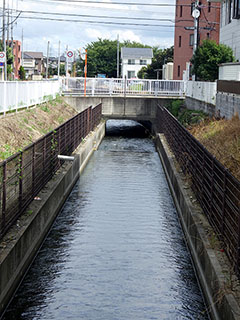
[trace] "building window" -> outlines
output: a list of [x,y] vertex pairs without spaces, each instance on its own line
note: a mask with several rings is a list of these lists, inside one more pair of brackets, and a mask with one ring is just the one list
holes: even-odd
[[182,38],[183,37],[179,36],[179,47],[181,47]]
[[181,4],[180,9],[180,17],[182,17],[183,13],[183,6]]
[[233,18],[236,19],[240,19],[240,0],[234,0],[233,7]]
[[147,65],[147,60],[141,60],[140,58],[140,65]]
[[128,65],[135,65],[135,60],[133,59],[128,59]]
[[192,46],[194,45],[194,34],[190,34],[189,39],[189,45]]
[[128,75],[127,73],[128,77],[129,78],[135,78],[135,71],[128,71]]
[[208,11],[210,14],[211,10],[211,2],[208,2]]
[[207,39],[210,39],[210,33],[207,33]]
[[180,77],[180,65],[178,65],[178,77]]
[[231,22],[232,18],[234,14],[233,13],[233,5],[232,0],[227,0],[226,3],[226,24],[232,23]]

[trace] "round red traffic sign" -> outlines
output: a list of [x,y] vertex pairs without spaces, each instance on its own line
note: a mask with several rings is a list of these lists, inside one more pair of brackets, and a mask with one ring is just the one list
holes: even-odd
[[68,57],[71,58],[73,57],[73,52],[72,51],[68,51],[67,54]]
[[4,58],[5,57],[5,53],[4,52],[0,52],[0,59]]

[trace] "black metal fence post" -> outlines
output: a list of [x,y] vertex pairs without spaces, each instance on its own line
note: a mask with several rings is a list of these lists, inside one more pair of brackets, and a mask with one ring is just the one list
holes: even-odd
[[6,196],[7,196],[6,192],[6,188],[7,170],[7,163],[8,162],[4,161],[3,166],[2,184],[2,225],[1,227],[3,232],[5,228],[6,218]]
[[23,153],[21,150],[20,155],[20,156],[18,160],[19,161],[18,166],[18,173],[19,189],[19,209],[20,211],[22,207],[23,193]]

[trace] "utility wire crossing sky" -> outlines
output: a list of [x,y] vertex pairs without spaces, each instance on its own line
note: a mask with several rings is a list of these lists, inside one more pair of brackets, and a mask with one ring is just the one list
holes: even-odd
[[[98,40],[98,38],[115,40],[119,34],[120,41],[126,40],[135,41],[162,48],[166,48],[172,46],[174,42],[174,32],[175,10],[176,7],[175,0],[161,1],[154,0],[149,3],[121,0],[108,1],[68,0],[5,0],[6,4],[6,14],[9,8],[10,18],[9,23],[14,25],[14,39],[21,40],[23,33],[23,43],[24,51],[41,51],[46,54],[47,46],[47,42],[50,41],[50,56],[57,56],[59,39],[61,42],[61,51],[64,52],[67,46],[71,50],[83,48],[89,43]],[[1,10],[2,12],[3,0],[0,0]]]

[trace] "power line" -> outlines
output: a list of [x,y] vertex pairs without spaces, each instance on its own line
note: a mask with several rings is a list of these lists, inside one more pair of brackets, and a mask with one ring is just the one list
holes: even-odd
[[[21,16],[18,18],[22,19],[39,20],[53,21],[68,22],[84,23],[97,24],[117,25],[119,25],[136,26],[163,27],[174,27],[174,25],[164,25],[156,24],[138,23],[140,24],[134,23],[115,22],[100,21],[86,20],[62,19],[60,18],[54,18],[36,17],[27,17]],[[178,26],[181,27],[183,26]]]
[[[171,19],[159,18],[153,18],[135,17],[131,17],[113,16],[95,15],[76,14],[70,13],[49,12],[37,11],[25,11],[23,10],[19,11],[18,9],[18,12],[24,13],[28,13],[48,15],[65,16],[81,17],[94,18],[99,18],[104,19],[109,18],[113,19],[136,20],[140,20],[159,21],[173,22],[175,21]],[[193,20],[189,20],[187,21],[191,21]]]
[[[98,4],[119,5],[139,6],[144,6],[163,7],[176,7],[180,6],[185,7],[191,7],[191,4],[178,4],[160,3],[145,3],[127,2],[121,2],[111,1],[113,2],[103,1],[99,2],[99,1],[78,0],[49,0],[47,1],[53,2],[57,2],[76,3],[86,3],[91,4],[89,3]],[[212,6],[212,5],[209,7],[220,9],[220,6]],[[208,6],[201,5],[200,7],[203,8],[207,8]],[[40,2],[42,1],[38,1],[38,3]]]
[[[125,14],[126,10],[124,7],[120,8],[119,7],[113,8],[114,7],[109,7],[103,6],[105,7],[94,6],[82,5],[78,3],[66,3],[65,5],[75,8],[81,8],[81,10],[90,9],[93,11],[93,10],[102,11],[100,10],[115,12],[116,10],[119,14],[119,11],[124,11]],[[41,2],[41,4],[45,4],[55,6],[56,4],[56,2],[52,2],[51,0],[43,0],[39,1],[35,0],[24,0],[26,1],[34,3],[38,2],[38,6]],[[153,8],[155,9],[155,11],[149,10],[148,11],[146,7],[144,10],[144,13],[155,14],[159,14],[163,13],[161,12],[156,11],[157,8]],[[174,16],[174,14],[169,12],[164,12],[164,16],[169,15]],[[139,9],[135,7],[133,7],[132,6],[131,11],[138,11],[139,13]],[[62,4],[61,2],[61,5],[64,5]]]
[[[139,20],[160,21],[166,21],[175,23],[174,22],[174,21],[170,19],[163,19],[159,18],[159,19],[152,18],[132,17],[133,18],[127,17],[123,17],[115,16],[117,17],[109,16],[104,16],[86,15],[67,13],[46,12],[38,11],[21,11],[17,17],[14,21],[19,17],[21,13],[31,13],[51,15],[55,15],[72,16],[76,17],[78,16],[82,17],[95,18],[114,19]],[[53,18],[33,17],[23,16],[19,18],[26,19],[30,19],[54,21],[73,22],[81,23],[85,22],[95,24],[109,24],[139,26],[144,26],[165,27],[174,27],[174,25],[161,25],[141,23],[137,24],[133,23],[126,23],[109,21],[100,22],[102,21],[83,20],[63,19]],[[192,19],[180,19],[175,21],[176,23],[183,22],[192,22]],[[207,20],[201,20],[202,22],[206,22],[209,24],[218,24],[215,22],[210,22]],[[175,27],[185,27],[183,26],[179,26],[175,25]]]
[[[99,1],[78,0],[48,0],[51,2],[64,2],[69,3],[67,2],[76,3],[86,3],[90,4],[90,3],[95,4],[99,4],[118,5],[122,5],[141,6],[146,6],[163,7],[174,7],[178,6],[177,4],[161,3],[162,4],[156,3],[144,3],[124,2],[120,2],[112,1],[114,2],[103,1],[99,2]],[[185,6],[189,7],[192,5],[182,5]],[[40,2],[39,0],[38,2]]]

